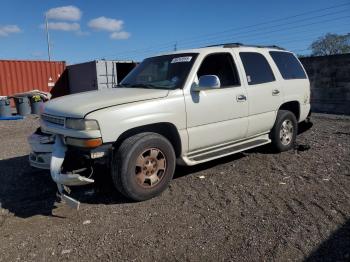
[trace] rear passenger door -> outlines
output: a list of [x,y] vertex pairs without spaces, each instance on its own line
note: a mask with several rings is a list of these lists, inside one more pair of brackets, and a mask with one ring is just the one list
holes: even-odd
[[276,115],[276,111],[281,103],[282,99],[282,91],[265,56],[261,53],[255,52],[239,52],[239,56],[241,60],[245,73],[246,78],[245,81],[247,85],[247,99],[249,103],[249,107],[248,128],[247,137],[268,132],[274,124]]
[[[300,105],[301,120],[305,118],[309,112],[310,84],[306,74],[300,62],[293,53],[288,52],[284,51],[269,51],[270,54],[279,71],[281,76],[283,79],[283,87],[284,101],[298,101]],[[297,114],[297,118],[299,117]]]

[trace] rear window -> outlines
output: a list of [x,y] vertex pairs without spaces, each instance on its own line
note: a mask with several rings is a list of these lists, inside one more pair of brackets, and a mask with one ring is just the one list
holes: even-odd
[[269,53],[277,66],[281,74],[284,79],[306,79],[306,75],[301,65],[297,59],[292,53],[275,51],[270,51]]
[[240,52],[240,57],[242,61],[246,74],[248,84],[251,85],[259,84],[264,83],[271,82],[275,80],[275,78],[268,62],[264,56],[262,54],[253,52]]

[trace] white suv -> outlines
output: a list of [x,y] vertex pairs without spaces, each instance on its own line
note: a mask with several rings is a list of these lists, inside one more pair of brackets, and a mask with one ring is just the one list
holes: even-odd
[[[216,46],[173,52],[147,58],[126,77],[117,88],[71,95],[55,99],[45,104],[41,117],[41,130],[55,136],[50,163],[51,174],[64,197],[64,186],[81,185],[94,182],[93,168],[99,164],[109,166],[115,186],[122,194],[136,201],[146,200],[159,194],[166,189],[173,176],[176,164],[193,165],[211,160],[269,143],[278,151],[285,151],[292,148],[296,138],[298,123],[307,119],[310,111],[310,84],[306,73],[296,56],[292,53],[275,46],[246,46],[239,44],[225,44]],[[38,152],[34,152],[30,155],[33,163],[38,158]]]

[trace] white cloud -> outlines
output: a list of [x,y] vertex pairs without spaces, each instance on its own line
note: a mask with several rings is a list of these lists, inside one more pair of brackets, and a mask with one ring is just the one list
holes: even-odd
[[[76,31],[80,30],[80,26],[79,23],[60,22],[49,22],[48,24],[48,28],[52,30],[67,31]],[[42,23],[41,28],[45,28],[45,25],[43,24]]]
[[110,34],[110,38],[112,39],[119,40],[123,40],[127,39],[132,35],[128,32],[122,31],[118,32],[114,32]]
[[49,9],[46,13],[48,19],[61,20],[73,21],[77,21],[81,19],[82,13],[80,9],[74,6],[70,5],[71,6],[65,6],[53,8]]
[[0,37],[5,37],[9,35],[10,34],[17,33],[21,32],[21,29],[16,25],[7,25],[1,26],[0,24]]
[[110,39],[121,40],[127,39],[132,35],[128,32],[124,31],[122,31],[124,23],[124,21],[111,18],[108,18],[103,16],[90,20],[88,24],[89,27],[95,30],[102,31],[106,31],[110,32]]
[[89,27],[96,30],[101,30],[113,32],[120,31],[123,27],[124,22],[121,20],[120,20],[109,18],[103,16],[101,17],[100,17],[90,20],[88,24]]

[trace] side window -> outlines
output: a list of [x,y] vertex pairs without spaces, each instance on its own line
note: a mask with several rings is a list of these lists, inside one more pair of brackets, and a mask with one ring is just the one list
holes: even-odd
[[207,56],[203,61],[197,73],[198,78],[204,75],[215,75],[219,77],[221,83],[221,87],[236,86],[240,85],[240,81],[238,75],[237,70],[235,65],[231,54],[227,53],[218,53],[216,54],[212,54]]
[[306,79],[306,76],[304,71],[301,65],[297,59],[292,53],[276,51],[270,51],[269,53],[277,66],[281,74],[284,79]]
[[262,54],[253,52],[240,52],[240,57],[242,61],[246,74],[248,84],[251,85],[264,83],[271,82],[275,80],[273,73],[269,64],[265,57]]

